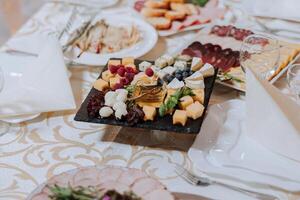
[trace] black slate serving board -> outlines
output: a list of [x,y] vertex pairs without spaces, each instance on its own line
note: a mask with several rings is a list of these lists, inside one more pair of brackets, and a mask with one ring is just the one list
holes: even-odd
[[[118,126],[133,127],[146,129],[166,131],[182,133],[186,133],[199,134],[205,115],[204,113],[200,118],[194,120],[189,118],[185,126],[177,125],[172,124],[172,115],[167,115],[163,117],[160,117],[157,115],[154,121],[141,122],[132,126],[131,126],[125,121],[121,121],[110,118],[105,119],[97,118],[91,118],[88,116],[87,107],[88,102],[91,97],[97,91],[93,87],[82,104],[75,117],[74,120],[77,121],[93,123],[114,125]],[[211,77],[205,78],[204,83],[205,81],[205,98],[204,105],[205,109],[204,112],[205,114],[209,103],[209,100],[213,89],[218,69],[215,70],[215,75]],[[138,68],[138,65],[143,61],[139,60],[135,60],[135,64]],[[108,66],[106,65],[103,70],[103,71],[107,70]],[[101,71],[99,78],[101,77]],[[118,58],[113,58],[116,59]]]

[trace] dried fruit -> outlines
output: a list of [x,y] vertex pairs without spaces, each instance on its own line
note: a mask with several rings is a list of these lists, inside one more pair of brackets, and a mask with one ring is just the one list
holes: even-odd
[[95,94],[92,95],[88,102],[87,109],[88,115],[90,118],[94,118],[99,116],[99,111],[104,105],[104,100],[105,92],[101,91],[96,91]]
[[128,108],[128,114],[126,116],[126,121],[127,121],[130,126],[131,124],[131,126],[136,124],[141,121],[143,121],[144,117],[144,113],[142,109],[142,108],[137,105],[134,105]]

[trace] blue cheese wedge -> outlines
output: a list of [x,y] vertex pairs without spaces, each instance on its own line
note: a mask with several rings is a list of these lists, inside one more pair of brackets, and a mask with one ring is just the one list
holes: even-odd
[[176,68],[171,66],[168,66],[164,68],[161,70],[167,74],[173,74],[176,70]]
[[205,88],[205,85],[203,80],[185,80],[186,86],[191,89],[201,89]]
[[197,57],[193,57],[192,61],[191,68],[192,71],[196,71],[200,69],[203,65],[203,63],[202,59]]
[[170,65],[174,64],[174,57],[170,55],[166,54],[166,55],[161,56],[161,58],[166,60],[168,65]]
[[144,71],[148,68],[152,66],[152,64],[150,62],[144,61],[139,64],[139,69],[140,71]]
[[199,70],[202,74],[204,78],[209,77],[214,75],[215,71],[214,67],[210,64],[208,63],[207,63]]
[[169,89],[179,89],[183,87],[184,87],[184,82],[182,81],[180,81],[176,78],[175,78],[166,86],[168,90]]
[[160,67],[158,68],[163,68],[167,66],[168,65],[168,61],[164,58],[161,57],[159,58],[155,61],[155,66]]
[[177,61],[174,63],[174,67],[179,70],[184,70],[187,66],[187,62],[183,61]]

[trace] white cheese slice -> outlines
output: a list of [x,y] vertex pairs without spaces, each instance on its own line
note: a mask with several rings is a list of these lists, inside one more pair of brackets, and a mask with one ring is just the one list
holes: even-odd
[[192,61],[191,68],[192,71],[196,71],[200,69],[203,65],[203,62],[201,58],[197,57],[193,57]]
[[166,60],[168,65],[170,65],[174,64],[174,57],[170,55],[166,54],[162,56],[161,57],[161,58]]
[[152,66],[152,64],[150,62],[144,61],[139,64],[139,69],[140,71],[144,71],[148,68]]
[[164,68],[161,70],[167,74],[173,74],[176,70],[176,68],[171,66],[168,66]]
[[175,78],[166,86],[168,90],[169,89],[179,89],[183,87],[184,87],[184,82],[182,81],[180,81],[176,78]]
[[192,81],[199,80],[203,80],[204,78],[201,72],[199,70],[197,71],[190,76],[185,79],[186,80],[194,80]]
[[178,62],[177,60],[174,64],[174,67],[179,70],[184,70],[187,66],[187,62],[178,60]]
[[185,82],[187,87],[191,89],[204,89],[205,87],[204,81],[202,80],[194,80],[196,81],[190,80],[186,80]]
[[199,71],[202,73],[203,77],[207,77],[212,76],[214,75],[215,71],[214,67],[210,64],[208,63],[206,63]]

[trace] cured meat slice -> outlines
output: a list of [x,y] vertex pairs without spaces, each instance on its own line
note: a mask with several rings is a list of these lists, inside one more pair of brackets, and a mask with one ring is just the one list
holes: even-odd
[[138,179],[142,178],[147,177],[147,175],[139,170],[135,169],[128,169],[128,170],[123,172],[119,178],[118,181],[125,184],[130,185],[131,185]]
[[152,191],[144,196],[144,199],[147,200],[152,200],[156,199],[155,200],[159,199],[166,200],[173,200],[174,198],[168,191],[159,189],[160,190],[156,190]]
[[123,193],[127,191],[130,191],[130,187],[128,185],[115,181],[108,181],[104,183],[100,185],[99,184],[99,188],[103,189],[107,191],[108,190],[115,190],[120,193],[122,194]]
[[214,26],[213,26],[210,33],[215,34],[217,34],[218,30],[222,28],[220,27],[222,26],[216,25]]
[[49,200],[50,198],[49,199],[48,194],[42,192],[40,193],[39,193],[35,195],[30,199],[32,200]]
[[214,65],[216,62],[218,58],[218,54],[214,52],[209,52],[206,56],[206,62],[204,63],[210,63],[208,64]]
[[132,191],[138,195],[139,196],[143,196],[147,194],[154,190],[161,189],[165,189],[163,185],[154,179],[152,178],[150,178],[146,177],[148,178],[143,178],[139,179],[134,183],[132,187]]
[[119,168],[108,167],[103,169],[99,172],[100,181],[99,179],[100,184],[101,183],[104,183],[108,181],[114,181],[118,180],[121,175],[123,171],[123,170]]
[[187,48],[183,50],[181,54],[183,55],[187,55],[193,57],[195,57],[196,56],[194,50],[190,48]]
[[232,51],[233,53],[232,49],[228,48],[225,49],[221,51],[223,52],[221,52],[224,56],[228,56],[233,54]]
[[209,51],[210,52],[214,51],[214,45],[212,43],[208,43],[203,45],[205,50]]
[[227,58],[225,57],[221,57],[218,59],[217,60],[214,65],[214,66],[223,70],[223,71],[227,71],[228,70],[227,65]]
[[227,61],[225,66],[227,67],[224,67],[229,69],[235,66],[236,60],[235,56],[230,56],[232,57],[227,58]]
[[100,184],[100,174],[98,169],[94,167],[92,167],[88,168],[80,169],[73,177],[71,182],[71,186],[74,187],[81,186],[85,187],[92,186],[96,186]]
[[201,42],[195,41],[197,42],[194,42],[190,45],[187,47],[192,49],[195,50],[200,49],[202,46]]
[[219,45],[214,45],[213,47],[213,51],[217,53],[221,52],[222,51],[222,47]]

